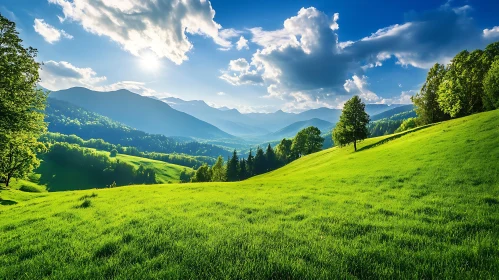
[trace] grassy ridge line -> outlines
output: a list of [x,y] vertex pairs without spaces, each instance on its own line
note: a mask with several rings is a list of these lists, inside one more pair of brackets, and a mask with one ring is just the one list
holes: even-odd
[[[111,189],[52,193],[0,209],[0,278],[207,278],[360,278],[364,279],[409,278],[470,278],[493,279],[498,277],[499,262],[499,125],[498,110],[443,123],[414,132],[354,154],[351,147],[331,149],[307,156],[273,172],[239,183],[208,183],[159,186],[126,187]],[[387,137],[363,141],[359,147],[371,146]]]

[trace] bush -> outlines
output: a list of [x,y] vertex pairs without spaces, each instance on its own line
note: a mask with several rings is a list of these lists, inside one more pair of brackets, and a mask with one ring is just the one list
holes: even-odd
[[39,193],[44,192],[44,190],[39,187],[32,185],[22,185],[19,189],[19,190],[24,192]]

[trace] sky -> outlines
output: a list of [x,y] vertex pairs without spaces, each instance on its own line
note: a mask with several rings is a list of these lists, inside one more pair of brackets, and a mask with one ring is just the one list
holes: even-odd
[[320,107],[339,108],[354,95],[358,95],[367,103],[397,104],[410,102],[410,97],[418,91],[425,80],[428,69],[435,63],[448,63],[453,56],[463,49],[473,50],[499,40],[499,1],[491,0],[416,1],[328,0],[307,1],[289,0],[278,1],[258,0],[38,0],[0,0],[0,14],[15,22],[24,44],[38,49],[38,61],[43,62],[40,85],[50,90],[58,90],[79,86],[101,91],[125,89],[147,96],[164,97],[172,96],[187,100],[203,100],[213,106],[235,108],[243,112],[271,112],[279,110],[297,112]]

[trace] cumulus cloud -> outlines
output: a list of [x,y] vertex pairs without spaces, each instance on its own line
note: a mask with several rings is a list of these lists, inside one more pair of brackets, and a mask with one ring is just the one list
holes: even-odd
[[34,23],[34,30],[44,38],[46,42],[52,44],[58,41],[62,38],[73,39],[73,36],[67,33],[63,30],[60,30],[47,23],[42,19],[35,18]]
[[223,48],[230,48],[232,43],[226,39],[233,35],[233,30],[219,31],[222,27],[214,20],[215,12],[208,0],[187,0],[183,1],[169,0],[146,1],[134,0],[79,0],[75,1],[63,0],[47,0],[61,7],[64,15],[63,20],[68,19],[81,24],[85,30],[100,36],[105,36],[118,43],[126,50],[139,57],[144,51],[150,50],[161,58],[165,57],[177,64],[179,64],[188,59],[187,54],[193,47],[186,34],[196,34],[212,38],[214,42]]
[[231,60],[229,63],[228,70],[223,70],[220,78],[224,80],[233,85],[263,85],[263,80],[260,74],[255,70],[250,70],[250,65],[247,60],[243,58],[240,58],[235,60]]
[[453,7],[449,4],[423,14],[412,14],[407,22],[396,24],[380,29],[365,37],[354,41],[341,41],[337,32],[339,28],[339,14],[335,14],[331,17],[313,7],[301,9],[296,15],[285,20],[282,29],[272,30],[264,30],[259,27],[249,29],[252,35],[251,41],[261,47],[251,56],[250,67],[240,71],[225,72],[221,78],[234,85],[251,84],[251,80],[246,79],[244,73],[251,73],[255,84],[266,85],[269,96],[276,97],[297,104],[303,103],[314,104],[326,103],[334,107],[353,94],[358,94],[367,102],[383,102],[383,98],[370,91],[365,72],[374,67],[382,67],[385,61],[392,59],[401,66],[427,69],[437,62],[446,63],[457,53],[463,49],[481,48],[491,41],[489,37],[499,32],[496,28],[483,30],[477,28],[469,14],[471,6]]
[[483,32],[483,37],[489,39],[499,38],[499,26],[496,26],[490,29],[484,29]]
[[248,39],[247,41],[242,35],[237,42],[236,45],[237,50],[248,49],[249,49],[248,43]]
[[121,81],[110,84],[104,84],[108,79],[104,76],[98,76],[94,70],[90,68],[80,68],[75,66],[68,62],[62,61],[58,62],[50,60],[44,63],[40,71],[40,85],[45,88],[54,91],[75,87],[85,87],[93,90],[102,91],[113,91],[121,89],[126,89],[145,96],[153,96],[166,95],[164,94],[158,93],[154,90],[149,88],[142,82],[130,81]]

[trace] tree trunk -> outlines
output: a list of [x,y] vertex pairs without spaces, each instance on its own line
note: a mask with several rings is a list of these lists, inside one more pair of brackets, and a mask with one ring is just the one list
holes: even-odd
[[354,151],[356,152],[357,151],[356,144],[356,140],[354,140]]
[[8,188],[9,187],[9,183],[11,178],[10,174],[9,176],[8,174],[5,182],[6,187]]

